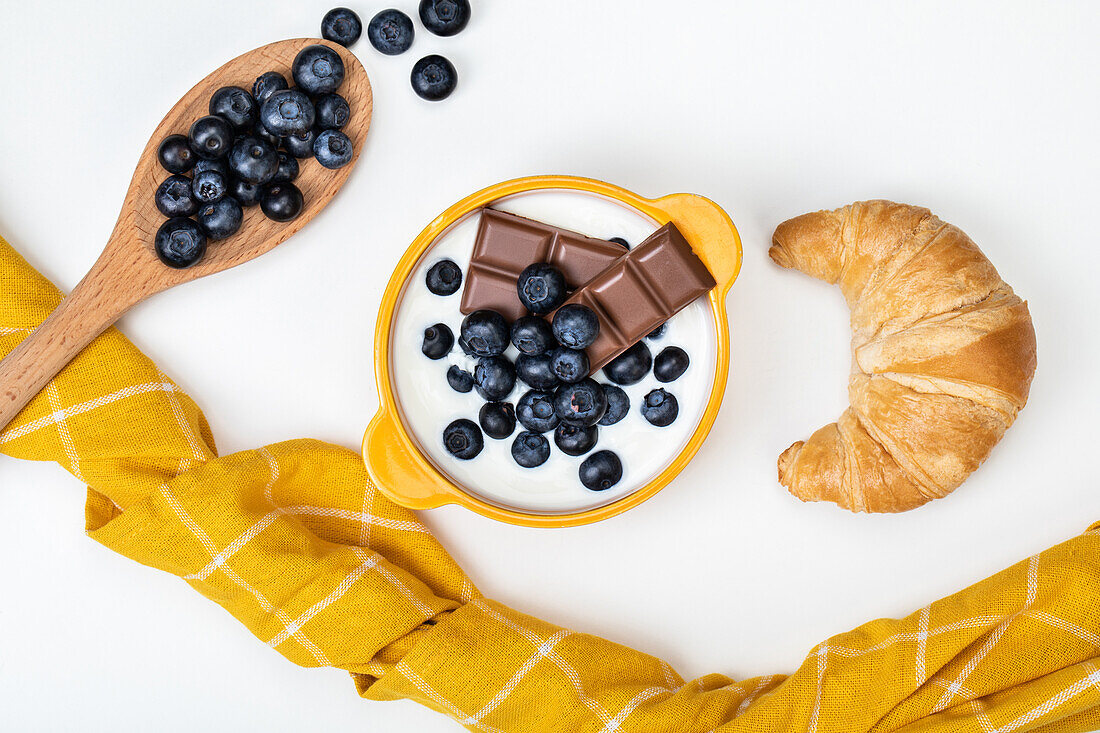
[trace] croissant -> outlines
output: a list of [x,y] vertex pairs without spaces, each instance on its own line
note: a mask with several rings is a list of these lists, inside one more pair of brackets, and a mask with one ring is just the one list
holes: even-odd
[[1036,364],[1035,334],[1027,305],[1004,283],[991,263],[964,232],[932,215],[928,209],[885,201],[866,201],[835,210],[806,214],[782,223],[775,232],[769,254],[776,263],[839,285],[850,307],[853,357],[849,386],[850,407],[833,423],[787,449],[778,460],[779,482],[802,501],[830,501],[853,512],[902,512],[951,493],[983,462],[1026,403]]

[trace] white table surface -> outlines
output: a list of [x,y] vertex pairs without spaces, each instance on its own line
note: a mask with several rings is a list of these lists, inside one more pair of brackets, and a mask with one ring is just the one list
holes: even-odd
[[[375,311],[392,265],[421,228],[449,204],[486,185],[520,175],[561,172],[603,178],[649,196],[687,190],[713,197],[737,222],[745,244],[744,272],[730,295],[732,370],[723,410],[702,452],[674,483],[646,504],[610,521],[572,530],[540,531],[499,524],[452,506],[423,516],[486,593],[514,607],[660,655],[689,677],[717,671],[738,677],[793,670],[814,643],[879,616],[900,616],[1077,533],[1100,517],[1100,487],[1094,469],[1100,362],[1097,212],[1100,4],[1093,2],[759,2],[628,0],[473,0],[474,18],[464,35],[444,40],[420,31],[410,54],[383,58],[362,41],[355,48],[375,84],[375,115],[368,145],[341,198],[288,245],[245,267],[160,296],[126,316],[121,327],[203,405],[224,453],[297,437],[316,437],[356,448],[376,402],[371,363]],[[765,253],[775,224],[803,212],[875,196],[922,204],[969,233],[1030,305],[1038,335],[1039,366],[1028,406],[987,463],[954,496],[901,516],[854,516],[827,504],[802,505],[776,483],[775,457],[843,410],[849,357],[846,307],[837,289],[772,265]],[[0,701],[5,730],[298,730],[457,731],[457,725],[411,703],[364,703],[342,671],[298,669],[261,644],[230,616],[176,579],[116,556],[83,535],[83,488],[59,467],[0,458]],[[56,283],[69,289],[90,265],[111,231],[138,152],[163,113],[194,82],[232,56],[276,39],[313,35],[328,4],[319,0],[146,2],[4,2],[0,63],[0,232]],[[408,87],[410,65],[429,52],[444,52],[459,68],[461,87],[445,104],[421,103]],[[353,2],[365,20],[384,5]]]

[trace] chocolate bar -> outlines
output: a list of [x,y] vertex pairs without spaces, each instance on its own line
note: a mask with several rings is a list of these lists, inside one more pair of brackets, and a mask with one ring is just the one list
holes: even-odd
[[464,315],[480,309],[496,310],[511,322],[528,313],[517,295],[517,282],[522,271],[531,264],[545,262],[552,264],[562,272],[569,290],[578,288],[596,276],[624,253],[623,247],[616,243],[588,237],[522,217],[486,208],[482,210],[474,248],[466,275],[460,310]]
[[675,226],[669,222],[634,249],[624,254],[572,295],[565,303],[581,303],[596,313],[600,323],[600,332],[595,342],[586,349],[592,372],[599,369],[716,285],[716,281]]

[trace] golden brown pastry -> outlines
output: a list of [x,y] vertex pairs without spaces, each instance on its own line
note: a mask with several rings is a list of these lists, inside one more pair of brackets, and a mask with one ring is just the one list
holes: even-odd
[[778,226],[769,254],[775,262],[840,286],[851,310],[853,362],[849,385],[850,406],[838,420],[788,448],[778,460],[779,481],[803,501],[827,500],[856,512],[897,512],[909,510],[954,491],[985,459],[1026,402],[1036,363],[1035,335],[1027,305],[1004,283],[991,263],[964,232],[932,215],[928,209],[885,201],[867,201],[834,210],[801,215]]

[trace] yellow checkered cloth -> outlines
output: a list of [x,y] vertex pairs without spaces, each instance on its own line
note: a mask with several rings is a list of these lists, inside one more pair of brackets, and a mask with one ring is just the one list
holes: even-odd
[[[638,733],[902,731],[906,733],[1081,732],[1100,728],[1100,527],[899,620],[880,619],[819,644],[795,673],[735,681],[716,673],[687,683],[667,664],[651,656],[518,613],[481,596],[416,515],[387,501],[371,484],[355,452],[314,441],[293,441],[219,458],[201,411],[165,374],[113,329],[80,354],[0,435],[0,451],[19,458],[58,462],[87,485],[87,534],[129,558],[178,576],[237,618],[258,638],[298,665],[339,667],[352,673],[361,696],[377,700],[410,698],[450,716],[469,729],[497,733]],[[0,239],[0,355],[6,354],[58,304],[61,294]]]

